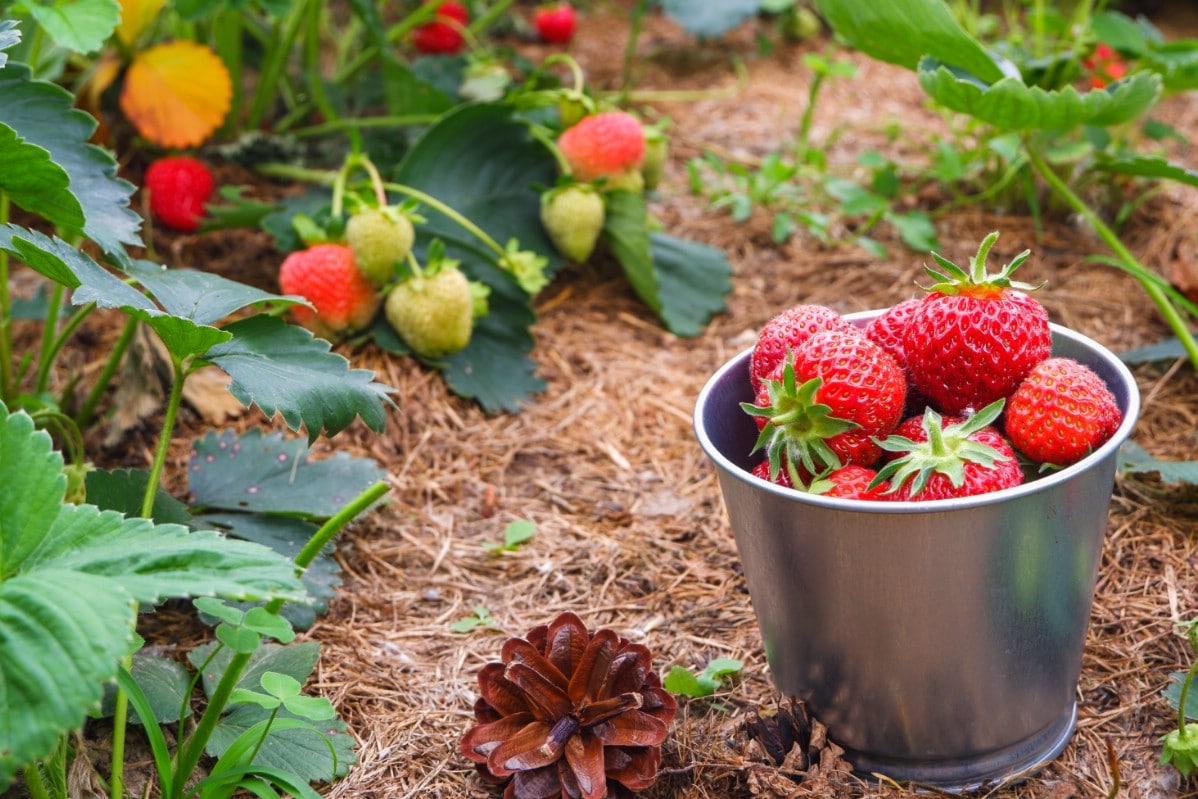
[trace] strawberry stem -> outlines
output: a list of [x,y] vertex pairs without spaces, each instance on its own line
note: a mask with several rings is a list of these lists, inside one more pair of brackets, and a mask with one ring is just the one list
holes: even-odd
[[499,257],[503,257],[505,251],[496,241],[469,219],[455,209],[432,196],[412,187],[401,184],[384,183],[385,189],[412,197],[433,208],[448,217],[480,240],[496,253]]

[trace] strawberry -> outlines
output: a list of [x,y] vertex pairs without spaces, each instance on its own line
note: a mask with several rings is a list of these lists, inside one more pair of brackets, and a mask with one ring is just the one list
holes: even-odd
[[339,244],[318,244],[307,249],[290,253],[280,266],[279,281],[282,293],[304,297],[313,307],[293,306],[291,312],[297,322],[324,338],[333,340],[366,327],[374,318],[383,300],[377,289],[360,271],[349,247]]
[[968,273],[937,254],[932,254],[943,271],[925,268],[937,281],[912,311],[903,341],[909,383],[941,412],[951,414],[984,407],[998,399],[1008,397],[1036,364],[1050,356],[1051,336],[1047,313],[1035,299],[1021,290],[1035,287],[1011,281],[1011,274],[1028,257],[1028,250],[1019,254],[996,275],[987,274],[984,260],[999,233],[991,233],[982,243],[976,257],[971,258]]
[[469,280],[453,261],[434,262],[420,274],[416,274],[396,285],[387,295],[384,310],[388,322],[418,356],[435,359],[452,354],[466,347],[471,339],[474,315],[474,299]]
[[874,480],[875,488],[888,481],[890,485],[881,498],[891,501],[933,500],[978,495],[1019,485],[1023,480],[1023,474],[1014,452],[993,423],[1002,412],[1004,400],[997,400],[966,420],[945,425],[941,415],[929,407],[920,420],[921,434],[918,439],[893,434],[879,442],[884,450],[897,455],[880,469]]
[[396,207],[390,206],[382,208],[369,208],[354,214],[347,220],[345,232],[346,242],[353,252],[359,269],[376,285],[383,285],[391,281],[396,275],[396,264],[405,260],[414,242],[415,231],[411,220]]
[[1083,60],[1082,64],[1089,74],[1090,88],[1097,89],[1105,88],[1110,84],[1123,78],[1127,72],[1127,64],[1120,54],[1110,46],[1104,43],[1098,43],[1091,56]]
[[664,132],[658,127],[645,127],[646,145],[645,152],[641,168],[644,188],[650,190],[657,188],[663,176],[670,142]]
[[587,182],[604,179],[606,188],[625,188],[636,191],[637,182],[644,187],[640,169],[644,159],[646,142],[643,127],[637,118],[624,111],[606,111],[587,116],[563,132],[558,138],[557,145],[569,168],[570,174],[578,181]]
[[1102,379],[1086,365],[1069,358],[1053,357],[1040,362],[1014,392],[1007,404],[1005,431],[1013,446],[1033,461],[1061,468],[1080,460],[1109,439],[1121,423],[1122,414],[1115,398]]
[[454,0],[446,0],[437,8],[433,21],[416,27],[412,32],[412,42],[417,51],[425,55],[444,54],[455,54],[461,51],[466,43],[461,29],[469,22],[469,11],[463,4]]
[[552,44],[568,44],[574,36],[576,25],[576,19],[575,10],[569,2],[557,2],[538,7],[534,12],[532,20],[539,38],[544,42]]
[[875,485],[874,481],[877,475],[873,469],[857,464],[851,464],[834,470],[812,482],[807,492],[824,496],[868,500],[885,500],[884,494],[888,486],[884,483]]
[[205,207],[214,192],[215,183],[212,173],[202,161],[189,156],[174,156],[159,159],[150,164],[144,175],[144,186],[149,195],[150,212],[155,219],[170,229],[183,232],[193,232],[197,230],[205,214]]
[[841,330],[847,332],[857,332],[856,328],[835,311],[824,306],[809,304],[797,304],[772,317],[762,328],[758,334],[750,358],[750,379],[755,392],[760,388],[762,381],[774,374],[789,352],[796,348],[817,332],[825,330]]
[[781,467],[782,457],[814,474],[849,464],[870,465],[878,459],[882,451],[874,439],[885,437],[900,423],[907,389],[902,373],[892,356],[855,331],[827,330],[815,333],[785,360],[779,372],[764,381],[753,403],[742,403],[742,409],[757,419],[761,431],[753,450],[765,449],[773,474]]
[[891,354],[905,371],[907,358],[904,348],[904,339],[908,325],[914,310],[922,300],[921,296],[905,300],[885,310],[873,318],[863,329],[863,334]]
[[586,263],[594,250],[604,225],[606,213],[603,199],[591,184],[581,183],[569,183],[546,191],[541,197],[540,218],[543,226],[558,252],[566,258],[577,263]]
[[794,488],[794,483],[790,476],[788,469],[784,463],[772,477],[770,473],[770,464],[768,459],[763,459],[754,466],[751,473],[755,476],[767,481],[789,488]]

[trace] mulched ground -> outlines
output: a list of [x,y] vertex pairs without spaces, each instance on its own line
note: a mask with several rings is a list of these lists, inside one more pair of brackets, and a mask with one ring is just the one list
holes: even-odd
[[[804,237],[775,246],[764,215],[738,224],[688,194],[685,160],[708,149],[752,163],[793,138],[811,77],[800,56],[824,48],[823,42],[784,46],[768,58],[757,55],[755,23],[718,40],[701,44],[655,16],[640,41],[637,80],[646,107],[670,117],[673,149],[665,183],[652,208],[670,233],[724,248],[735,271],[728,307],[701,336],[685,340],[663,330],[610,266],[578,267],[558,279],[540,298],[534,356],[549,387],[520,413],[490,417],[448,392],[437,374],[369,348],[345,353],[396,389],[398,406],[382,436],[357,426],[316,448],[369,455],[388,468],[391,504],[341,535],[337,551],[345,580],[328,613],[306,635],[324,647],[313,689],[331,698],[360,744],[360,765],[325,792],[329,797],[482,797],[495,795],[456,749],[470,723],[479,667],[498,658],[501,642],[570,609],[593,628],[609,627],[652,648],[659,671],[677,665],[697,670],[717,656],[743,660],[742,677],[711,699],[683,700],[650,799],[682,798],[908,796],[902,787],[864,783],[844,772],[835,747],[814,740],[818,766],[784,774],[747,735],[747,722],[789,706],[772,684],[714,472],[691,432],[693,402],[709,373],[744,348],[767,318],[794,302],[820,303],[844,312],[882,308],[910,295],[925,260],[878,231],[895,256],[880,261],[855,248],[825,248]],[[995,787],[984,795],[1014,799],[1064,799],[1118,794],[1133,799],[1198,795],[1198,789],[1158,763],[1159,739],[1176,721],[1162,695],[1169,673],[1188,666],[1190,654],[1176,627],[1198,609],[1198,493],[1145,480],[1118,480],[1079,686],[1078,732],[1059,759],[1021,785]],[[963,264],[990,230],[1003,232],[991,260],[999,264],[1026,247],[1034,251],[1022,279],[1049,283],[1042,298],[1054,319],[1118,351],[1163,339],[1168,331],[1136,283],[1118,271],[1082,260],[1104,249],[1091,232],[1067,218],[1048,220],[1040,231],[1031,218],[967,205],[936,219],[944,256]],[[911,74],[854,56],[858,77],[829,83],[813,121],[812,141],[827,142],[830,161],[843,165],[867,147],[886,147],[897,160],[907,139],[887,140],[884,125],[898,118],[906,131],[942,129]],[[1198,459],[1198,375],[1184,362],[1135,369],[1145,406],[1133,438],[1160,458]],[[1195,193],[1167,189],[1142,208],[1126,228],[1126,241],[1147,265],[1165,272],[1194,251]],[[200,236],[161,241],[162,257],[241,275],[269,273],[278,257],[253,233],[231,241]],[[584,16],[575,51],[593,87],[615,87],[626,37],[618,7],[601,4]],[[519,551],[496,555],[487,549],[516,518],[534,521],[537,535]],[[1180,130],[1198,134],[1198,97],[1172,97],[1161,110]],[[453,634],[450,624],[486,607],[500,629]],[[131,462],[149,455],[132,438],[122,446]],[[700,92],[684,99],[650,96],[657,89]],[[742,58],[748,77],[739,85],[728,56]],[[199,432],[206,424],[191,413],[186,422]],[[249,414],[236,424],[261,424]]]

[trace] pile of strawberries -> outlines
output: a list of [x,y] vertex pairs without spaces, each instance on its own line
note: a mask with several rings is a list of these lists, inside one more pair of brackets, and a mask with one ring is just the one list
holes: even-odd
[[1109,439],[1123,421],[1119,405],[1106,384],[1089,366],[1072,359],[1052,356],[1048,312],[1029,292],[1036,287],[1012,281],[1011,274],[1030,254],[1025,250],[994,276],[986,272],[985,257],[999,235],[993,232],[983,241],[967,271],[933,253],[939,268],[925,267],[936,282],[923,295],[886,309],[861,329],[826,306],[799,304],[772,318],[759,333],[748,364],[755,400],[741,405],[761,429],[753,451],[764,453],[752,471],[757,477],[795,489],[831,496],[882,501],[932,500],[976,495],[1012,487],[1045,471],[1076,463]]

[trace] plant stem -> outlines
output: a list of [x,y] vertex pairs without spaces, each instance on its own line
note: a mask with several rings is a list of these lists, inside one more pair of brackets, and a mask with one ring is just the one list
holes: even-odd
[[86,428],[91,420],[97,405],[110,384],[137,330],[138,320],[131,315],[126,321],[125,326],[113,348],[103,369],[80,409],[75,416],[75,422],[81,428]]
[[[0,400],[5,400],[10,396],[12,389],[11,359],[12,355],[11,322],[11,298],[9,292],[9,256],[7,251],[0,250]],[[6,224],[9,218],[10,202],[7,194],[0,191],[0,224]]]
[[1182,736],[1188,738],[1187,725],[1186,705],[1188,693],[1196,674],[1198,674],[1198,659],[1197,657],[1188,672],[1186,677],[1182,684],[1179,696],[1178,728]]
[[50,799],[50,796],[46,788],[39,770],[36,764],[26,766],[23,770],[24,781],[29,794],[32,799]]
[[281,23],[275,24],[274,35],[268,38],[271,45],[266,54],[257,87],[245,123],[246,128],[252,130],[258,128],[266,112],[268,104],[276,98],[278,84],[298,33],[300,24],[304,18],[305,9],[303,3],[293,6]]
[[1032,144],[1025,139],[1024,144],[1033,168],[1042,176],[1053,190],[1075,211],[1085,218],[1116,256],[1123,269],[1134,276],[1161,313],[1165,321],[1181,342],[1193,367],[1198,370],[1198,345],[1185,320],[1161,288],[1140,274],[1148,271],[1134,256],[1111,229],[1103,221],[1054,171]]
[[465,229],[493,250],[498,256],[503,257],[505,253],[504,249],[490,236],[469,219],[456,210],[432,196],[421,191],[405,185],[392,183],[385,183],[386,189],[412,197],[444,214]]
[[631,16],[628,39],[622,63],[620,89],[621,105],[627,102],[632,85],[632,65],[635,58],[635,53],[642,26],[643,20],[647,7],[647,0],[637,0]]
[[50,369],[64,346],[81,324],[97,307],[95,302],[91,302],[74,312],[52,343],[44,350],[40,359],[37,384],[39,392],[45,391],[48,385]]
[[[378,481],[360,494],[321,526],[296,556],[294,560],[299,568],[306,569],[329,541],[347,524],[385,494],[389,489],[389,485],[384,481]],[[267,604],[267,609],[276,612],[284,601],[276,599]],[[277,607],[273,606],[277,602]]]
[[187,375],[186,365],[181,360],[172,358],[173,374],[172,386],[164,411],[164,417],[154,458],[151,466],[140,515],[145,518],[151,518],[154,502],[172,440],[173,430],[182,401],[184,383]]

